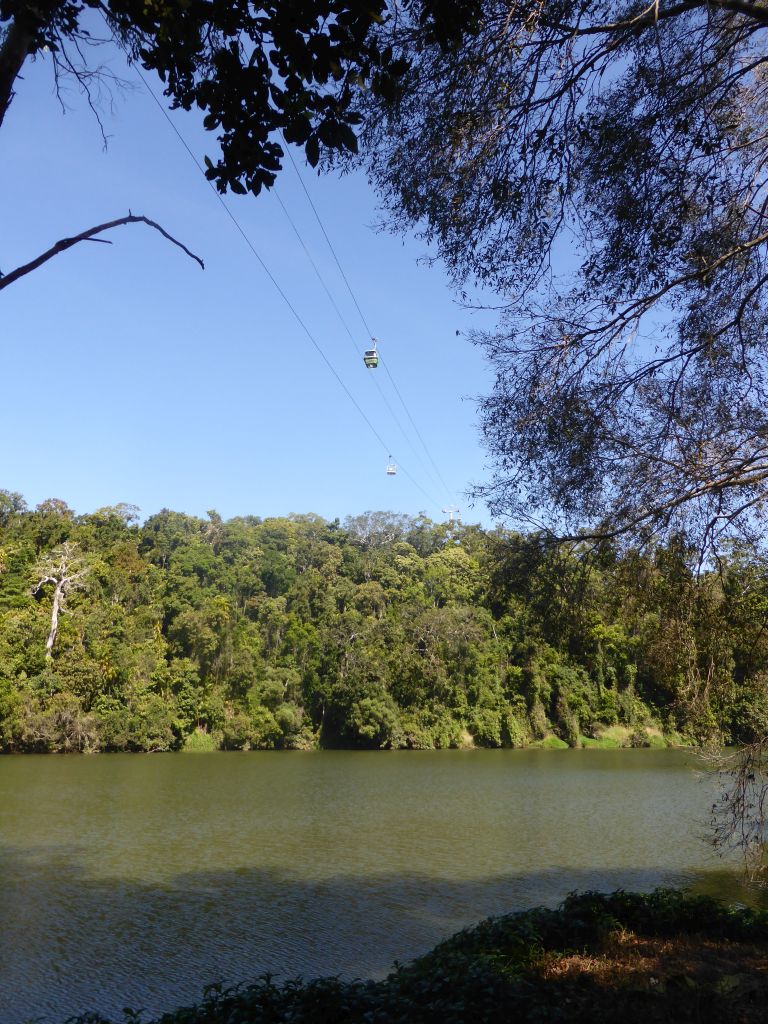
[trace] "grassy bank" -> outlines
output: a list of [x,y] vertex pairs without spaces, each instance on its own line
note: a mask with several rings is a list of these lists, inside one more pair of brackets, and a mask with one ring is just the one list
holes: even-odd
[[[631,728],[619,725],[597,728],[591,736],[580,734],[569,743],[553,732],[535,740],[523,737],[514,745],[516,749],[535,749],[556,750],[574,748],[611,750],[637,748],[663,749],[689,747],[694,745],[692,741],[683,737],[677,732],[663,732],[660,728],[652,726]],[[219,737],[197,730],[188,735],[182,749],[186,752],[210,752],[221,749]],[[478,745],[470,733],[465,729],[455,743],[449,746],[455,749],[477,749]],[[307,744],[304,749],[328,749],[317,743]]]
[[[768,1003],[768,913],[728,908],[708,898],[690,896],[674,890],[659,890],[649,895],[628,893],[571,895],[556,911],[542,908],[491,919],[453,936],[422,958],[400,967],[382,982],[344,982],[334,978],[276,984],[269,976],[237,989],[208,988],[201,1004],[163,1015],[160,1024],[421,1024],[535,1022],[619,1021],[637,1024],[660,1022],[714,1022],[718,1024],[752,1024],[764,1020]],[[80,1024],[100,1024],[102,1017],[78,1018]]]
[[656,726],[638,726],[634,728],[620,725],[596,727],[590,736],[579,734],[570,743],[552,732],[542,738],[519,745],[523,748],[538,749],[565,749],[572,747],[587,749],[603,749],[610,750],[617,749],[640,748],[663,749],[693,746],[693,742],[676,732],[664,732]]

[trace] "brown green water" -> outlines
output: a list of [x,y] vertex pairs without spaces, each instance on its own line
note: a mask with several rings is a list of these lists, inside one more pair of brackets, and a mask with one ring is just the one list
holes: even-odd
[[492,914],[558,901],[572,889],[650,888],[661,883],[688,884],[741,899],[750,898],[697,837],[713,792],[693,772],[694,757],[681,751],[565,751],[340,752],[0,758],[0,1024],[39,1018],[54,1022],[88,1009],[116,1015],[124,1005],[156,1012],[198,999],[203,984],[216,980],[242,981],[267,971],[284,975],[382,976],[396,959],[407,960],[463,926]]

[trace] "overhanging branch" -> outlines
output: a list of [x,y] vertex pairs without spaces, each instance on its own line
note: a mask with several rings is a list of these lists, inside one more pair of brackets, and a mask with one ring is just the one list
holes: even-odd
[[573,38],[594,35],[607,35],[628,30],[635,32],[697,10],[714,8],[734,14],[739,14],[763,26],[768,26],[768,6],[761,3],[752,3],[747,0],[683,0],[682,3],[663,8],[656,1],[633,17],[615,21],[585,26],[558,22],[542,17],[539,22],[542,26],[560,31],[567,37]]
[[160,225],[147,217],[140,215],[133,215],[130,211],[127,216],[95,226],[75,236],[59,240],[50,248],[35,259],[0,277],[0,290],[39,267],[60,253],[83,241],[94,241],[107,242],[107,240],[93,237],[119,226],[136,223],[142,223],[156,230],[165,238],[179,248],[204,269],[204,264],[203,260],[170,234]]

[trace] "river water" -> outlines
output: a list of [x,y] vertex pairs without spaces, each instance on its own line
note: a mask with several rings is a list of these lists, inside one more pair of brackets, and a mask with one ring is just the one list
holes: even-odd
[[443,937],[486,916],[558,901],[572,889],[651,888],[659,883],[684,884],[742,899],[750,898],[699,838],[712,796],[711,784],[696,777],[694,756],[681,751],[566,751],[323,752],[0,758],[0,1024],[43,1018],[57,1024],[73,1013],[94,1009],[110,1017],[126,1005],[154,1013],[197,1000],[204,985],[215,980],[237,983],[268,971],[283,976],[383,976],[394,962],[423,953]]

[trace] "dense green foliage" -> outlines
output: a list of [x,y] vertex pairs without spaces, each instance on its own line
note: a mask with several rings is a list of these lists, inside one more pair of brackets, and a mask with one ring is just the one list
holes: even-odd
[[20,496],[0,491],[0,748],[6,751],[137,750],[345,747],[406,747],[663,744],[662,734],[747,741],[767,726],[768,580],[748,551],[734,549],[716,571],[697,576],[688,568],[685,551],[670,545],[647,554],[607,552],[597,559],[576,547],[546,548],[538,537],[376,512],[332,524],[315,515],[223,520],[213,511],[206,520],[165,510],[139,525],[130,505],[78,516],[61,501],[50,500],[29,511]]
[[[377,1022],[381,1024],[467,1022],[624,1020],[629,1021],[749,1021],[763,1019],[758,978],[745,970],[736,975],[710,969],[699,978],[689,957],[686,973],[652,985],[629,984],[599,985],[588,977],[577,984],[546,976],[546,966],[571,951],[593,954],[610,948],[616,936],[625,934],[726,943],[755,943],[763,952],[768,938],[768,915],[743,909],[729,909],[708,898],[688,896],[673,890],[659,890],[649,895],[619,892],[609,895],[590,893],[570,896],[558,910],[538,909],[491,919],[454,936],[412,964],[400,967],[382,982],[345,982],[333,978],[277,984],[268,976],[251,985],[229,990],[211,985],[200,1005],[162,1015],[161,1024],[238,1024],[242,1022]],[[79,1019],[81,1024],[103,1024],[103,1018],[96,1015]],[[126,1022],[137,1019],[129,1013]]]

